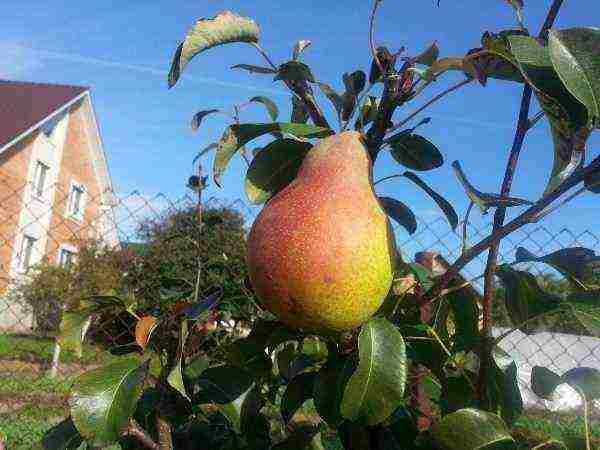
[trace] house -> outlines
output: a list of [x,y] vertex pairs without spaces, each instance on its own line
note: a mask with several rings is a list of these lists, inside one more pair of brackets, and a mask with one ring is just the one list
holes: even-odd
[[12,284],[26,275],[29,269],[44,258],[51,263],[68,264],[77,252],[76,243],[79,239],[92,238],[102,239],[110,245],[119,245],[114,225],[112,184],[89,89],[85,87],[0,80],[0,297],[4,298],[5,304],[0,303],[0,328],[30,327],[32,318],[21,311],[15,311],[16,305],[7,303],[8,293]]

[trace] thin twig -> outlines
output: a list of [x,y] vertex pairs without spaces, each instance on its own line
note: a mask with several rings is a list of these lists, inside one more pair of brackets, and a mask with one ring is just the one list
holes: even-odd
[[470,214],[471,211],[474,205],[474,201],[470,201],[470,202],[465,215],[465,219],[463,221],[462,245],[461,249],[461,253],[463,253],[463,255],[466,250],[467,244],[467,227]]
[[533,128],[544,116],[546,114],[542,111],[537,112],[532,118],[528,119],[528,123],[527,126],[528,130]]
[[525,225],[533,222],[536,216],[561,196],[572,188],[580,183],[588,176],[594,172],[600,170],[600,156],[598,156],[591,163],[584,167],[577,170],[563,181],[556,189],[545,196],[518,216],[470,248],[454,262],[425,295],[426,299],[430,301],[437,296],[460,271],[472,260],[491,246],[494,241],[501,239]]
[[152,438],[134,419],[130,419],[128,426],[122,434],[121,433],[122,437],[131,437],[135,439],[146,448],[153,450],[158,450],[159,446]]
[[475,78],[469,78],[471,79],[466,79],[454,85],[443,91],[434,97],[416,110],[403,120],[397,124],[387,130],[387,133],[394,131],[403,126],[421,112],[448,94],[458,89],[467,84],[471,83]]
[[579,189],[563,199],[562,201],[555,205],[546,209],[536,216],[532,221],[537,222],[549,214],[553,212],[561,207],[576,197],[584,193],[589,192],[585,186]]
[[395,174],[393,175],[387,176],[380,179],[374,182],[374,185],[376,185],[381,182],[386,181],[386,180],[395,178],[404,177],[404,175],[402,174]]
[[384,68],[377,54],[377,50],[375,49],[374,40],[374,25],[376,14],[379,4],[383,0],[375,0],[373,6],[370,17],[369,22],[369,46],[372,53],[374,59],[379,69],[382,76],[385,76]]

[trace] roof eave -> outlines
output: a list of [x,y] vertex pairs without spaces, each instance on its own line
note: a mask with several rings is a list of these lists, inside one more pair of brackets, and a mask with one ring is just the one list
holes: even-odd
[[75,97],[69,101],[65,103],[59,108],[54,111],[48,115],[43,119],[27,129],[2,146],[0,149],[0,154],[1,154],[14,145],[32,133],[40,127],[45,123],[50,120],[57,115],[61,113],[80,100],[90,93],[88,88]]

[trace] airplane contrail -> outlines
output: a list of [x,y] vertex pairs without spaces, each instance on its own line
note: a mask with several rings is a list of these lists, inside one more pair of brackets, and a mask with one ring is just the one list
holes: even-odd
[[[65,61],[122,69],[163,77],[166,85],[167,74],[166,70],[153,67],[134,64],[130,64],[91,57],[68,53],[45,50],[19,45],[16,48],[33,52],[43,58],[55,59]],[[285,90],[262,87],[244,83],[239,83],[224,81],[213,78],[200,76],[192,74],[185,74],[186,79],[195,81],[200,83],[232,88],[249,90],[277,95],[289,95]]]
[[[154,67],[120,62],[68,53],[45,50],[21,45],[14,45],[15,48],[33,52],[43,58],[55,59],[59,60],[128,70],[163,77],[166,81],[167,71]],[[282,89],[275,89],[244,83],[239,83],[224,81],[209,77],[205,77],[192,74],[186,74],[185,79],[205,84],[272,94],[279,96],[290,96],[288,92]],[[488,122],[472,118],[451,116],[447,114],[431,114],[423,113],[439,120],[491,129],[513,130],[514,126],[507,123]]]

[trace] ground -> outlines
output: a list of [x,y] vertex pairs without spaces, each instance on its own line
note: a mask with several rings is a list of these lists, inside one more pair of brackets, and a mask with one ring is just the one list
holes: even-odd
[[[75,376],[98,365],[107,363],[116,357],[86,344],[81,361],[69,354],[64,354],[61,360],[60,375],[57,379],[50,379],[46,374],[47,362],[51,360],[54,342],[52,339],[37,338],[25,336],[0,335],[0,436],[3,432],[8,438],[8,448],[18,450],[28,449],[43,436],[46,430],[58,422],[68,414],[67,399],[70,384]],[[572,415],[552,413],[547,411],[530,411],[518,421],[513,431],[518,440],[527,443],[521,448],[525,449],[545,441],[551,437],[560,439],[564,432],[583,434],[583,419]],[[339,441],[332,433],[322,436],[326,450],[342,450]],[[596,417],[593,422],[592,433],[597,440],[596,444],[600,449],[600,422]],[[316,413],[308,404],[304,412],[309,416]]]

